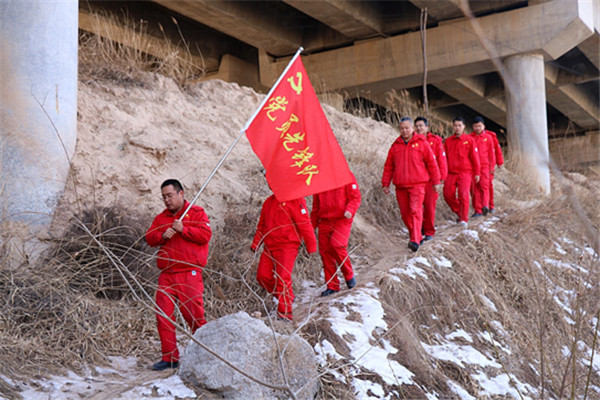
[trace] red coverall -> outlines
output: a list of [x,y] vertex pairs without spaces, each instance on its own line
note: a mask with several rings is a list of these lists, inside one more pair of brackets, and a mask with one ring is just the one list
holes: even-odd
[[[433,183],[431,180],[426,186],[424,204],[424,208],[422,234],[429,236],[434,236],[436,231],[435,228],[435,217],[436,205],[439,195],[433,188]],[[426,139],[430,146],[436,158],[437,164],[440,171],[440,180],[445,182],[448,170],[445,150],[442,139],[441,137],[430,132],[428,132]]]
[[[311,213],[311,219],[313,227],[318,228],[318,236],[319,250],[324,269],[325,281],[328,289],[339,291],[340,287],[337,275],[337,266],[339,265],[345,280],[350,281],[354,275],[352,266],[348,255],[347,248],[353,219],[360,205],[361,194],[355,177],[353,182],[345,186],[313,195],[313,207]],[[353,215],[350,219],[344,216],[346,211]]]
[[480,161],[480,179],[478,183],[472,182],[471,189],[472,203],[475,213],[481,214],[483,207],[490,207],[489,191],[491,176],[491,171],[496,163],[492,137],[484,131],[479,135],[474,132],[469,134],[473,139],[477,147]]
[[458,216],[460,221],[468,222],[469,200],[469,190],[474,176],[480,174],[480,164],[478,152],[475,144],[473,140],[469,135],[463,134],[459,137],[454,134],[445,140],[444,144],[446,151],[448,166],[448,175],[445,183],[443,192],[445,200],[450,207]]
[[421,228],[423,223],[423,204],[425,193],[425,187],[430,181],[435,185],[440,184],[440,172],[432,150],[422,135],[414,134],[407,144],[400,136],[391,146],[385,164],[381,183],[383,187],[388,187],[392,181],[396,188],[396,195],[403,221],[409,231],[410,241],[419,244],[422,238]]
[[299,247],[303,238],[308,253],[316,252],[317,248],[315,236],[304,198],[279,203],[273,194],[263,204],[256,232],[251,247],[254,252],[264,242],[264,247],[257,270],[257,281],[265,290],[278,298],[278,316],[292,320],[292,304],[294,300],[294,295],[292,287],[292,274]]
[[495,132],[487,130],[484,130],[485,133],[489,134],[492,138],[494,145],[494,151],[496,163],[492,165],[491,172],[489,189],[490,209],[491,210],[495,209],[494,200],[494,195],[493,184],[495,167],[496,165],[501,166],[504,164],[504,159],[502,149],[500,145]]
[[155,218],[145,237],[148,244],[153,247],[160,246],[157,256],[157,265],[161,272],[158,279],[158,287],[156,295],[156,304],[169,318],[164,317],[157,313],[157,321],[158,331],[161,343],[163,361],[174,362],[179,360],[179,352],[177,346],[175,328],[171,321],[175,321],[175,302],[179,303],[179,308],[183,317],[193,333],[206,322],[204,315],[203,300],[203,288],[202,269],[207,263],[209,242],[212,234],[208,217],[202,207],[193,205],[183,220],[183,232],[177,234],[168,240],[163,239],[162,235],[183,213],[189,207],[189,202],[185,201],[181,211],[175,216],[167,208]]

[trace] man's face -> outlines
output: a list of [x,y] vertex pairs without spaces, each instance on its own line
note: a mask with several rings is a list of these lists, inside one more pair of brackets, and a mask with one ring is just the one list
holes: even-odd
[[453,128],[454,134],[456,134],[458,136],[462,135],[464,133],[465,125],[462,121],[454,121],[453,124]]
[[401,138],[405,141],[407,141],[411,139],[414,131],[412,122],[410,121],[404,121],[400,123],[399,129]]
[[170,212],[175,214],[183,207],[184,203],[184,193],[181,189],[178,193],[172,185],[167,185],[161,189],[162,196],[164,203],[166,207]]
[[485,125],[481,122],[477,122],[473,124],[473,129],[476,134],[480,134],[484,131],[485,127]]
[[425,122],[420,120],[415,123],[415,130],[418,134],[425,135],[428,133],[428,126],[424,123]]

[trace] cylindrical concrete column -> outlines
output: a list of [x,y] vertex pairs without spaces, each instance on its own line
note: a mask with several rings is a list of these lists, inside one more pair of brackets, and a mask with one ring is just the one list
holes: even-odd
[[549,156],[547,119],[545,88],[544,61],[542,54],[524,54],[508,57],[504,62],[510,82],[505,82],[507,111],[507,130],[509,141],[509,153],[511,158],[520,161],[522,175],[546,194],[550,193]]
[[14,221],[28,223],[36,232],[49,226],[57,201],[64,190],[69,170],[69,161],[74,152],[76,139],[77,105],[78,0],[1,0],[0,5],[0,154],[2,158],[0,177],[0,222]]

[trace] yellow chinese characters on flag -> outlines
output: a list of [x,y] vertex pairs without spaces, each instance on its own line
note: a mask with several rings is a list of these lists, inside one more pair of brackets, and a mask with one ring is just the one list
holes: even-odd
[[307,196],[342,186],[352,182],[353,178],[345,158],[328,122],[304,68],[301,60],[298,56],[288,68],[245,131],[250,143],[266,170],[266,178],[277,200],[282,202]]

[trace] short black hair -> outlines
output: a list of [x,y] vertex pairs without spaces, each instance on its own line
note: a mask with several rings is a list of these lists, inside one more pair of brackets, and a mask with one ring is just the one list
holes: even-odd
[[406,117],[402,117],[399,122],[401,123],[404,122],[409,121],[412,125],[413,121],[412,118],[405,116]]
[[419,116],[414,120],[415,124],[420,121],[423,121],[426,127],[427,125],[428,127],[428,120],[425,118],[421,116]]
[[166,179],[161,185],[161,189],[167,186],[172,185],[176,192],[179,192],[183,190],[183,186],[182,185],[178,180],[174,179]]
[[465,125],[466,125],[466,121],[465,120],[462,116],[458,116],[454,118],[453,121],[454,122],[460,121],[461,122]]
[[482,116],[476,116],[473,120],[473,124],[478,123],[484,123],[484,120]]

